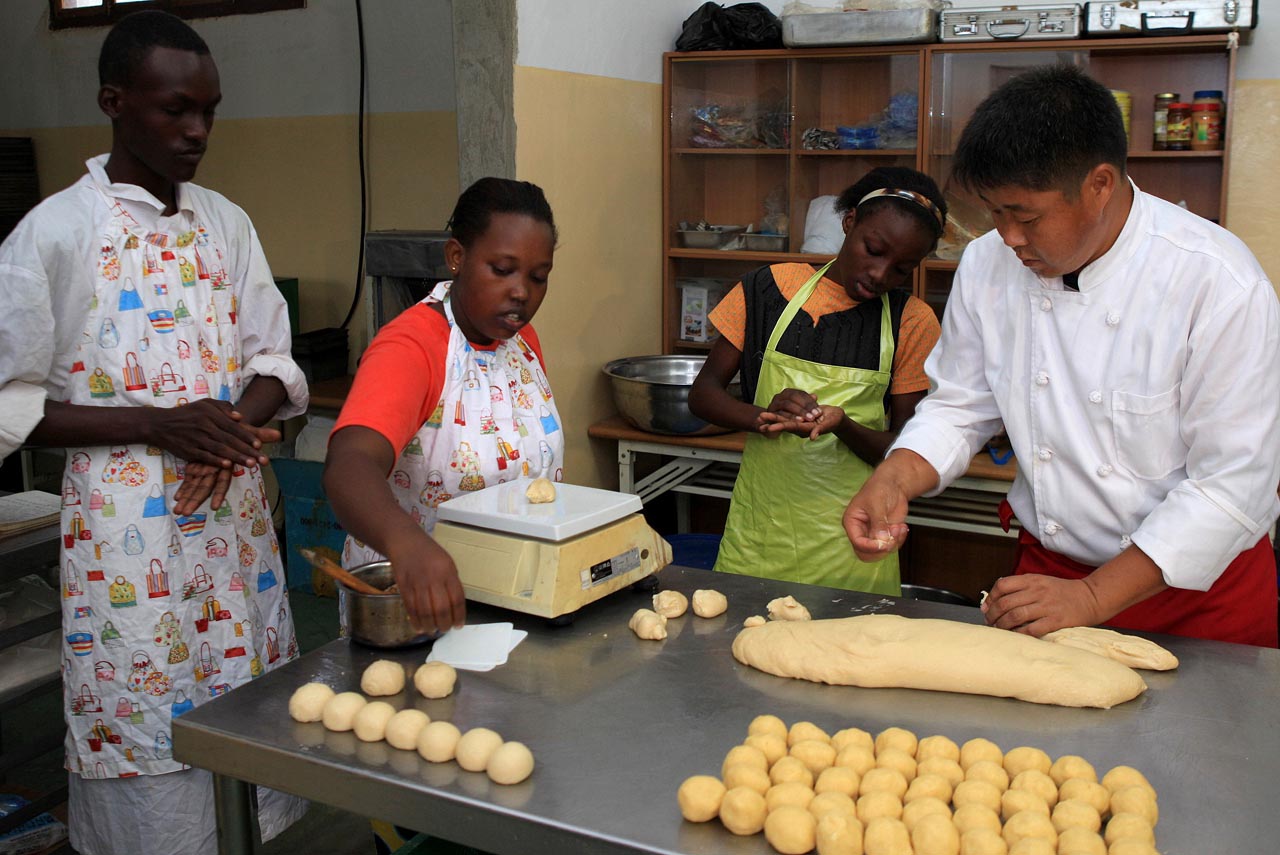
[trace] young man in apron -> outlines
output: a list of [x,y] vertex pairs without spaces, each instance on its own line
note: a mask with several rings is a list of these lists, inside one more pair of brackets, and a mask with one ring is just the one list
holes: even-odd
[[[938,323],[930,307],[901,289],[943,232],[946,203],[932,179],[906,168],[878,168],[844,192],[838,201],[845,237],[837,258],[817,269],[807,264],[780,264],[758,269],[742,279],[710,315],[720,334],[690,393],[690,409],[708,422],[749,432],[716,565],[716,570],[899,596],[900,584],[896,555],[860,563],[838,523],[849,486],[863,483],[929,387],[922,366],[938,335]],[[744,400],[735,399],[726,388],[740,372]]]
[[[217,70],[204,42],[183,21],[161,12],[140,12],[123,19],[106,38],[101,55],[99,105],[112,121],[112,152],[88,161],[88,174],[29,213],[0,248],[0,451],[7,455],[23,443],[67,447],[63,513],[64,661],[71,844],[83,855],[214,853],[216,844],[211,775],[173,760],[171,718],[297,657],[279,553],[260,475],[261,446],[279,434],[257,426],[304,411],[306,382],[291,357],[287,314],[249,219],[222,196],[189,183],[203,155],[220,93]],[[259,805],[263,835],[272,836],[302,813],[303,801],[260,790]]]

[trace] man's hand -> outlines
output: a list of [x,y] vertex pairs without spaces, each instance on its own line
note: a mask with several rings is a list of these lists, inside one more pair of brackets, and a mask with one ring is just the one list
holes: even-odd
[[148,433],[148,441],[169,451],[179,458],[192,463],[203,463],[228,470],[235,462],[247,466],[264,465],[269,461],[260,451],[264,444],[279,440],[280,434],[278,430],[256,427],[245,422],[242,416],[229,403],[206,398],[179,407],[149,410],[151,427]]
[[1085,580],[1071,580],[1033,573],[1004,577],[998,580],[983,603],[981,608],[989,625],[1039,637],[1061,628],[1079,626],[1093,626],[1110,617],[1101,613],[1100,607],[1092,589]]
[[906,521],[908,498],[895,484],[887,479],[877,479],[874,474],[853,498],[844,513],[843,525],[859,559],[863,561],[878,561],[901,547],[908,533]]
[[186,463],[184,478],[175,495],[174,511],[175,515],[187,515],[195,512],[205,500],[212,497],[211,508],[216,510],[222,505],[231,483],[233,470],[198,462]]
[[785,432],[813,440],[824,434],[833,432],[843,424],[847,416],[843,408],[827,405],[819,405],[817,417],[801,419],[770,411],[761,412],[757,420],[757,427],[760,432],[769,435],[774,435]]

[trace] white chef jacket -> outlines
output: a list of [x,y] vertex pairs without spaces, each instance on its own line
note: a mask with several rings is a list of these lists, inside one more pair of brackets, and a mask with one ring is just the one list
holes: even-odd
[[[282,382],[289,398],[276,417],[288,418],[304,412],[308,398],[305,377],[290,356],[290,336],[286,305],[280,301],[257,234],[244,211],[216,192],[188,183],[176,185],[177,213],[163,218],[164,204],[138,185],[112,184],[105,171],[108,154],[87,160],[88,173],[75,184],[41,202],[20,223],[0,247],[0,460],[19,448],[43,417],[45,400],[66,401],[68,378],[92,300],[99,237],[111,213],[92,183],[96,180],[146,230],[180,232],[190,228],[194,217],[201,219],[222,237],[228,257],[221,262],[234,282],[243,283],[238,318],[244,362],[242,370],[246,387],[254,376],[273,376]],[[272,295],[270,300],[255,300],[256,294]]]
[[972,457],[1003,423],[1018,460],[1018,474],[1007,497],[1021,524],[1051,550],[1092,566],[1102,565],[1134,543],[1158,565],[1169,586],[1206,591],[1236,555],[1264,537],[1280,510],[1280,304],[1268,278],[1246,246],[1227,230],[1135,187],[1132,209],[1114,246],[1079,274],[1079,293],[1065,288],[1061,278],[1042,279],[1023,265],[994,230],[968,245],[960,262],[943,320],[941,340],[925,364],[932,390],[892,447],[917,451],[940,473],[940,491],[964,473]]

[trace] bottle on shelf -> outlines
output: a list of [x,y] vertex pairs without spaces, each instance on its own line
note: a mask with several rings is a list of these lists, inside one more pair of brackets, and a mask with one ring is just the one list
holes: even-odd
[[1180,93],[1172,92],[1155,94],[1153,121],[1153,150],[1158,151],[1167,150],[1167,114],[1169,104],[1180,100]]
[[1166,129],[1166,149],[1172,151],[1185,151],[1191,149],[1191,103],[1176,101],[1168,105]]

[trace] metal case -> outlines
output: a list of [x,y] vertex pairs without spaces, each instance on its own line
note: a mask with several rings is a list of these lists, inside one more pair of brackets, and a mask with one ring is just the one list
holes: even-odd
[[781,15],[783,44],[789,47],[806,47],[875,44],[931,42],[936,40],[936,19],[934,9],[923,7],[903,10],[865,10],[844,12],[789,14]]
[[1132,0],[1096,2],[1085,2],[1084,31],[1090,36],[1161,36],[1229,32],[1233,30],[1256,28],[1258,19],[1258,0]]
[[1016,41],[1079,38],[1082,32],[1082,10],[1079,4],[1061,5],[1031,5],[978,8],[944,11],[940,13],[940,39],[944,42]]

